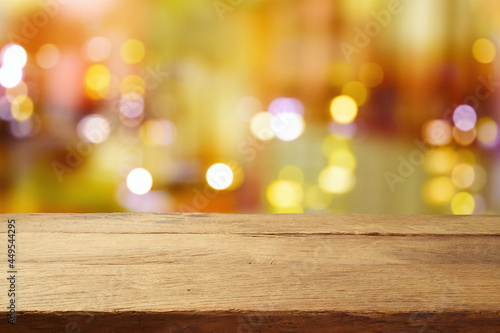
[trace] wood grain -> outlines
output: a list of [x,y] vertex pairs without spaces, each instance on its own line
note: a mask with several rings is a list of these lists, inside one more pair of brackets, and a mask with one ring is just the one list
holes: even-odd
[[[0,320],[0,331],[41,332],[356,332],[462,332],[500,332],[500,216],[421,216],[343,214],[255,215],[117,213],[113,214],[3,214],[4,227],[0,231],[1,249],[7,249],[7,219],[16,219],[17,271],[17,326],[7,325],[7,319]],[[8,303],[7,280],[2,278],[0,289],[3,310]],[[4,267],[7,272],[7,257],[4,251]]]

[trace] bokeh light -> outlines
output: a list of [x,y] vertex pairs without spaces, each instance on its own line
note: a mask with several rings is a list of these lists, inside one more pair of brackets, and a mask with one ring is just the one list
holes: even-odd
[[353,67],[349,64],[345,62],[333,62],[330,69],[331,77],[331,85],[341,87],[350,81],[354,79],[355,75]]
[[282,208],[300,206],[303,196],[302,189],[299,183],[293,181],[285,180],[278,180],[271,183],[268,187],[266,192],[266,196],[270,204],[277,207],[284,207]]
[[139,76],[137,75],[128,75],[121,81],[120,86],[120,91],[122,95],[125,95],[129,93],[135,93],[140,95],[144,95],[145,91],[145,83],[143,79]]
[[226,189],[230,186],[233,181],[234,177],[232,169],[227,165],[223,163],[216,163],[208,168],[206,175],[206,179],[208,184],[213,188],[217,190],[222,190]]
[[130,191],[135,194],[140,195],[146,194],[152,187],[153,183],[153,179],[150,173],[145,169],[141,168],[137,168],[129,172],[126,180],[127,186]]
[[475,176],[475,172],[473,166],[465,163],[460,163],[454,167],[451,176],[452,181],[457,188],[465,189],[471,187],[474,182]]
[[481,63],[487,64],[492,62],[495,58],[496,54],[496,50],[495,46],[491,41],[487,39],[481,38],[474,42],[472,49],[473,55],[476,60]]
[[0,85],[6,88],[12,88],[16,86],[22,81],[23,77],[23,71],[21,68],[8,66],[3,64],[0,68]]
[[498,138],[498,125],[494,120],[489,117],[483,117],[478,120],[477,126],[477,140],[482,144],[486,146],[493,146],[497,142]]
[[342,94],[345,95],[349,96],[353,98],[357,104],[359,106],[363,105],[366,101],[368,96],[368,91],[364,85],[360,82],[356,81],[353,81],[346,84],[342,87]]
[[359,70],[359,78],[362,83],[366,86],[371,88],[380,85],[382,82],[384,77],[384,73],[382,69],[378,64],[373,62],[369,62],[362,65]]
[[271,122],[271,129],[277,138],[282,141],[292,141],[297,139],[304,132],[305,123],[301,115],[296,112],[282,112],[272,117]]
[[425,183],[422,189],[422,194],[423,198],[428,204],[433,205],[442,205],[448,203],[452,198],[455,193],[455,189],[453,184],[450,178],[445,176],[441,176],[432,178]]
[[123,61],[129,64],[135,64],[140,62],[143,58],[145,54],[145,48],[142,42],[136,39],[132,39],[125,42],[121,47],[120,53]]
[[268,112],[276,116],[280,115],[282,113],[296,113],[304,117],[304,107],[302,103],[296,98],[281,97],[273,100],[269,105]]
[[350,170],[354,170],[356,167],[356,159],[352,152],[349,150],[340,148],[334,151],[333,151],[329,157],[329,164],[335,166],[342,167]]
[[325,157],[329,158],[334,151],[341,149],[345,150],[349,150],[351,147],[351,141],[346,139],[347,138],[336,136],[338,135],[328,135],[324,140],[322,146],[322,151]]
[[159,145],[163,146],[172,144],[176,136],[176,128],[173,123],[167,120],[162,119],[158,120],[154,119],[155,120],[147,120],[141,125],[139,134],[141,139],[145,144],[152,146]]
[[474,128],[468,131],[463,131],[454,126],[452,130],[452,134],[454,139],[456,143],[463,146],[467,146],[473,143],[476,137],[477,133],[476,129]]
[[451,204],[451,209],[453,213],[454,214],[459,215],[472,214],[474,211],[475,206],[475,202],[474,198],[470,193],[466,192],[458,192],[453,198]]
[[252,134],[257,138],[263,141],[267,141],[273,139],[275,135],[271,127],[271,122],[273,117],[270,113],[266,112],[259,112],[252,117],[250,124],[250,129]]
[[278,176],[278,179],[291,181],[294,182],[301,184],[304,180],[304,176],[303,172],[298,166],[292,165],[287,165],[280,169]]
[[34,110],[34,106],[32,100],[28,96],[22,95],[17,97],[12,101],[11,108],[12,117],[18,121],[25,121],[29,119],[32,115]]
[[26,65],[27,59],[27,54],[23,47],[17,44],[9,44],[4,47],[1,53],[1,58],[3,66],[8,66],[6,67],[21,69]]
[[111,131],[111,126],[109,121],[104,117],[98,114],[94,114],[82,118],[78,124],[77,132],[80,138],[85,141],[97,144],[104,142],[108,137]]
[[455,164],[457,163],[458,159],[457,153],[453,149],[449,147],[439,147],[433,149],[429,151],[424,162],[423,167],[425,171],[432,175],[446,174],[450,172]]
[[97,62],[105,60],[109,57],[111,52],[112,46],[110,41],[105,37],[101,36],[97,36],[92,38],[87,42],[86,49],[87,56],[93,61]]
[[459,129],[463,131],[469,131],[473,129],[476,123],[477,118],[475,110],[471,106],[467,105],[459,105],[454,111],[453,115],[453,119],[455,126]]
[[237,110],[239,117],[243,120],[248,122],[251,121],[252,117],[256,114],[263,111],[263,107],[261,102],[258,98],[251,96],[246,96],[239,100],[237,106]]
[[144,100],[140,94],[132,92],[123,95],[120,101],[119,107],[121,114],[128,118],[134,118],[138,117],[143,113],[144,109]]
[[[392,1],[252,1],[252,5],[235,7],[236,1],[228,0],[224,15],[192,1],[105,1],[96,6],[79,0],[61,9],[42,27],[35,0],[5,1],[0,3],[0,31],[6,32],[0,48],[0,156],[3,182],[0,188],[0,212],[59,211],[191,211],[241,213],[301,213],[445,214],[471,212],[471,194],[475,214],[499,214],[500,91],[497,77],[500,60],[496,52],[500,41],[500,5],[493,1],[415,2],[376,37],[373,13],[380,14]],[[64,182],[53,164],[63,165]],[[152,180],[149,189],[141,189],[144,180]]]
[[326,210],[332,202],[333,195],[323,190],[320,186],[316,185],[310,185],[305,192],[304,204],[305,202],[306,207],[319,211]]
[[356,103],[354,99],[349,96],[342,95],[333,99],[330,106],[330,111],[332,116],[335,121],[342,124],[346,124],[352,122],[355,118],[357,114],[357,110],[358,108]]
[[92,99],[97,99],[104,98],[107,94],[109,90],[110,78],[110,73],[108,69],[103,65],[93,65],[88,69],[86,73],[85,80],[86,89],[88,96]]
[[14,137],[19,139],[26,138],[28,137],[36,134],[39,128],[39,122],[35,123],[33,120],[34,117],[31,117],[25,121],[11,121],[9,124],[9,128],[10,132]]
[[432,145],[439,146],[447,145],[451,140],[451,127],[449,123],[443,120],[435,119],[426,122],[422,129],[422,133],[424,140],[428,143]]
[[53,67],[56,66],[59,61],[60,55],[59,49],[54,45],[52,44],[43,44],[45,45],[41,46],[36,55],[36,61],[37,63],[41,68],[48,69]]
[[343,139],[352,139],[355,135],[357,131],[357,127],[355,123],[353,122],[346,124],[341,124],[334,121],[331,121],[328,126],[329,133],[338,138]]
[[318,181],[319,185],[324,191],[335,194],[340,194],[348,192],[355,186],[355,177],[352,171],[348,169],[343,167],[333,166],[329,166],[321,171],[319,175]]

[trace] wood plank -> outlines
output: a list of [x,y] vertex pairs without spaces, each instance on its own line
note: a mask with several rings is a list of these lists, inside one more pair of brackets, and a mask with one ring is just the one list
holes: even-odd
[[[260,215],[115,213],[111,214],[3,214],[4,227],[0,231],[0,247],[7,249],[7,219],[16,219],[17,330],[43,332],[131,332],[135,331],[164,332],[350,332],[382,331],[387,332],[459,331],[498,332],[500,325],[500,216],[424,216],[337,214]],[[0,279],[0,291],[3,310],[8,303],[8,280]],[[0,322],[0,331],[15,329],[5,319]],[[7,272],[7,258],[3,264]]]

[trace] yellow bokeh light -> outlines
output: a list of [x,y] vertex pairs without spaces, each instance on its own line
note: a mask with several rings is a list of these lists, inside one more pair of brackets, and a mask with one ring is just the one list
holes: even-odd
[[354,77],[354,73],[353,69],[351,65],[345,62],[334,62],[331,66],[331,82],[333,86],[342,86],[353,79]]
[[141,139],[145,144],[153,146],[160,145],[166,145],[170,144],[174,141],[176,134],[176,130],[174,125],[170,122],[166,120],[146,120],[141,126],[139,130],[139,135]]
[[284,208],[300,206],[301,201],[303,196],[302,189],[299,183],[293,181],[283,180],[278,180],[271,183],[268,187],[266,192],[266,196],[271,205]]
[[93,99],[97,99],[104,98],[107,94],[109,90],[110,80],[110,73],[108,69],[103,65],[92,65],[87,71],[85,78],[86,90],[89,97]]
[[216,163],[209,167],[206,174],[206,179],[208,184],[213,188],[217,190],[223,190],[229,188],[233,182],[234,178],[233,170],[227,165],[223,163]]
[[464,192],[458,192],[453,198],[451,204],[451,209],[453,213],[454,214],[459,215],[468,214],[472,214],[474,211],[475,206],[475,202],[474,198],[470,193]]
[[153,181],[151,174],[146,170],[142,168],[137,168],[129,172],[126,180],[127,186],[132,193],[140,195],[145,194],[150,191],[151,187],[152,187]]
[[453,183],[459,188],[465,189],[470,187],[474,183],[475,175],[475,171],[472,165],[464,163],[460,163],[454,167],[452,173],[451,178]]
[[376,87],[382,83],[384,77],[384,73],[382,69],[378,64],[372,62],[368,62],[361,66],[359,70],[359,79],[365,86],[370,87]]
[[137,75],[128,75],[121,81],[120,86],[120,91],[122,95],[125,95],[129,93],[136,93],[142,95],[144,95],[145,91],[145,83],[143,79],[139,76]]
[[441,205],[446,203],[450,201],[455,193],[455,189],[451,180],[449,177],[442,176],[436,177],[429,180],[425,183],[422,189],[422,194],[423,198],[428,204],[435,205]]
[[161,123],[157,120],[149,120],[144,122],[141,126],[139,130],[139,135],[141,139],[145,144],[154,146],[155,145],[160,145],[164,138],[165,132],[164,134],[164,129]]
[[498,126],[494,120],[489,117],[483,117],[478,120],[477,125],[478,132],[477,137],[478,141],[484,144],[489,145],[495,143],[497,139],[498,133]]
[[352,122],[355,118],[357,114],[358,109],[357,105],[355,101],[351,96],[342,95],[333,99],[330,106],[330,111],[332,116],[335,121],[342,124],[346,124]]
[[350,149],[351,145],[351,141],[344,137],[340,137],[336,135],[328,135],[322,144],[322,151],[325,157],[329,158],[333,152],[339,149],[348,150]]
[[353,81],[346,84],[342,87],[342,94],[345,95],[352,97],[354,99],[358,106],[362,105],[365,103],[368,96],[368,91],[364,85],[360,82],[356,81]]
[[306,207],[316,210],[323,210],[327,209],[330,204],[332,200],[332,194],[324,191],[321,187],[316,185],[313,185],[308,187],[305,193],[305,197],[304,199]]
[[426,172],[433,175],[446,174],[450,172],[453,167],[457,162],[458,157],[456,152],[452,148],[446,147],[439,147],[429,151],[424,162],[423,167]]
[[14,119],[21,121],[26,121],[32,116],[34,108],[32,100],[28,96],[24,95],[20,95],[15,98],[12,102],[11,107],[11,113]]
[[354,170],[356,167],[356,159],[352,152],[350,150],[344,149],[336,149],[329,157],[329,164],[333,166],[336,166],[345,168],[350,170]]
[[140,62],[143,58],[145,54],[145,48],[142,42],[138,40],[132,39],[127,41],[122,45],[120,53],[122,58],[126,63],[131,64],[135,64]]
[[318,178],[318,181],[320,188],[329,193],[340,194],[348,192],[354,187],[355,183],[355,177],[352,171],[348,169],[343,167],[333,166],[329,166],[321,171]]
[[298,183],[302,183],[304,179],[304,175],[301,169],[298,167],[294,165],[287,165],[280,170],[278,175],[278,179],[282,180],[286,180],[293,181]]
[[466,163],[471,165],[475,165],[476,163],[476,157],[472,151],[468,149],[461,149],[459,150],[458,150],[457,154],[458,160],[457,158],[458,163]]
[[259,112],[252,117],[250,124],[250,129],[253,135],[259,139],[265,141],[273,139],[275,135],[271,128],[271,122],[273,117],[270,113],[266,112]]
[[496,50],[495,46],[491,41],[487,39],[482,38],[479,39],[473,44],[472,51],[474,57],[478,62],[486,64],[492,62],[495,58],[496,54]]

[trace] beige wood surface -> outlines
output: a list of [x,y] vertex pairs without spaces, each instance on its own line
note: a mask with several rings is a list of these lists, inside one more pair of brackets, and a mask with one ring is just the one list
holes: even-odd
[[[17,311],[26,317],[18,316],[18,325],[41,325],[44,316],[58,314],[59,319],[83,311],[97,314],[88,324],[80,313],[81,329],[95,327],[106,316],[123,317],[120,323],[130,321],[129,329],[140,321],[131,314],[159,315],[149,321],[163,326],[167,317],[185,332],[213,331],[256,331],[309,331],[323,319],[326,326],[317,327],[313,331],[328,331],[327,327],[338,325],[340,331],[358,331],[354,317],[373,318],[366,323],[388,323],[387,331],[417,331],[424,327],[464,327],[477,328],[484,322],[483,332],[500,325],[500,216],[421,216],[341,214],[307,215],[256,215],[118,213],[110,214],[1,214],[4,226],[0,231],[0,247],[7,248],[6,220],[16,219],[17,272]],[[0,280],[1,305],[8,304],[6,278]],[[204,314],[203,320],[181,318],[183,314]],[[220,326],[202,326],[209,318],[221,320]],[[297,324],[287,329],[282,325],[295,314]],[[220,317],[230,313],[232,327]],[[245,323],[248,314],[258,314],[257,318]],[[7,271],[7,255],[3,265]]]

